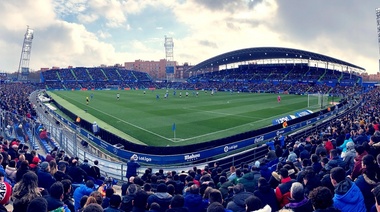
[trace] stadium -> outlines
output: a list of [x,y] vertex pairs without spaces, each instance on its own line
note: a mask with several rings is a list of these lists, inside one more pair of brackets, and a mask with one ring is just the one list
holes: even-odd
[[[124,183],[129,177],[129,163],[138,163],[142,166],[136,173],[143,176],[142,169],[151,170],[158,173],[175,170],[181,174],[196,167],[211,167],[215,163],[217,172],[231,172],[231,167],[240,166],[244,171],[249,167],[261,169],[261,162],[266,167],[275,170],[281,157],[273,159],[274,148],[288,150],[287,164],[294,148],[299,149],[330,140],[341,146],[337,141],[348,132],[354,131],[355,115],[365,114],[366,119],[360,121],[375,125],[378,119],[369,116],[375,114],[373,105],[377,104],[378,91],[375,84],[363,83],[360,73],[365,69],[344,61],[320,54],[294,49],[274,47],[243,49],[222,54],[204,61],[192,67],[188,71],[208,70],[188,78],[185,82],[167,81],[156,82],[146,73],[130,70],[120,67],[82,67],[41,71],[41,83],[3,83],[2,95],[7,100],[18,99],[3,105],[1,126],[4,130],[4,138],[24,145],[31,146],[34,151],[44,151],[46,158],[55,156],[57,151],[69,155],[76,156],[72,163],[78,160],[98,164],[101,174]],[[351,127],[342,129],[347,125]]]
[[[186,71],[210,70],[206,73],[194,75],[185,82],[155,82],[148,74],[118,67],[110,67],[88,68],[84,67],[50,70],[41,73],[42,88],[47,91],[41,95],[50,103],[43,109],[53,115],[56,123],[62,123],[77,131],[83,138],[82,144],[91,144],[122,160],[128,159],[134,154],[143,162],[150,164],[168,165],[202,163],[234,153],[252,149],[261,143],[311,127],[315,131],[320,123],[339,113],[336,109],[343,110],[357,96],[363,91],[362,79],[359,75],[363,68],[328,56],[301,50],[276,47],[264,47],[237,50],[219,55],[204,61]],[[100,126],[100,130],[95,137],[92,133],[92,124],[95,119]],[[116,99],[116,93],[120,93],[126,103],[120,104]],[[278,95],[283,99],[278,106],[270,108],[277,100]],[[136,105],[134,101],[141,101],[143,97],[147,105]],[[215,92],[214,103],[209,101],[212,92]],[[134,108],[149,107],[138,113]],[[80,127],[74,122],[79,116],[81,120]],[[108,102],[110,104],[96,108],[101,102]],[[85,101],[86,97],[92,98],[88,106]],[[217,137],[208,137],[204,134],[217,134]],[[171,93],[165,102],[164,93]],[[199,140],[192,140],[187,137],[195,137]],[[191,111],[183,105],[194,108]],[[120,114],[132,110],[124,116]],[[96,104],[97,97],[102,100]],[[162,119],[158,117],[171,117],[168,119]],[[284,120],[288,126],[284,128]],[[186,133],[182,128],[190,130]],[[194,99],[198,100],[194,106]],[[157,107],[159,111],[152,111]],[[169,116],[178,112],[180,114]],[[128,122],[124,126],[122,122]],[[266,101],[270,103],[261,104]],[[59,113],[53,110],[58,109]],[[225,133],[215,133],[220,131]]]

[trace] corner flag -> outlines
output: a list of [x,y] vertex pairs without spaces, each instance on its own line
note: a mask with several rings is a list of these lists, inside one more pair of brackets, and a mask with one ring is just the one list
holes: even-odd
[[174,122],[172,126],[172,131],[175,131],[176,129],[176,124]]

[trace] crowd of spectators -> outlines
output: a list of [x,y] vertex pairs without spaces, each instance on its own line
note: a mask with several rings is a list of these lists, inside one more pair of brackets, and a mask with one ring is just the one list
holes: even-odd
[[[354,111],[342,118],[333,120],[327,128],[298,140],[285,136],[283,142],[275,140],[266,157],[252,164],[241,164],[229,167],[228,173],[217,162],[211,167],[196,167],[187,171],[175,171],[165,172],[161,169],[155,173],[150,167],[140,176],[136,170],[139,166],[137,162],[131,161],[126,173],[128,181],[124,182],[120,194],[116,193],[108,179],[101,178],[97,162],[89,166],[88,161],[80,161],[76,158],[67,156],[63,150],[55,149],[43,158],[17,138],[1,137],[0,172],[0,189],[5,195],[0,195],[0,211],[5,210],[4,206],[12,199],[14,211],[148,211],[206,211],[210,212],[221,211],[275,211],[288,209],[295,211],[375,211],[380,209],[377,203],[380,199],[380,134],[379,130],[380,112],[380,89],[374,89],[362,96],[364,102],[359,110]],[[28,99],[35,87],[27,84],[1,84],[1,104],[2,110],[10,112],[1,114],[8,125],[27,125],[22,118],[18,120],[14,117],[23,117],[31,119],[35,116],[33,106]],[[344,87],[339,86],[339,91],[344,92]]]
[[[120,68],[79,68],[52,70],[42,72],[43,80],[43,88],[52,89],[102,89],[107,88],[130,89],[166,89],[168,88],[186,90],[209,90],[243,92],[261,92],[298,94],[317,93],[328,93],[337,96],[343,96],[348,93],[347,87],[355,93],[360,91],[358,86],[354,86],[359,80],[359,76],[333,70],[314,67],[310,67],[305,64],[297,65],[263,65],[257,66],[247,65],[243,65],[236,68],[199,74],[197,73],[191,77],[185,82],[154,82],[148,74],[141,72],[128,70]],[[341,81],[346,82],[345,86],[341,85]]]

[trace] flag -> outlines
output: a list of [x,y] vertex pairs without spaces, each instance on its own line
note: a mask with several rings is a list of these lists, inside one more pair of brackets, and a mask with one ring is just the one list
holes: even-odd
[[176,130],[176,126],[174,122],[172,126],[172,131],[175,131]]

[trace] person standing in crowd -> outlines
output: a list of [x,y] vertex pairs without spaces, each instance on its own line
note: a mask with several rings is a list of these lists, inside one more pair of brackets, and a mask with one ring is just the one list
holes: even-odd
[[99,132],[99,127],[96,121],[95,120],[92,126],[92,131],[95,136],[98,136]]
[[130,160],[127,164],[126,178],[128,179],[133,176],[137,176],[137,170],[140,166],[140,164],[135,161],[135,155],[133,155],[130,159]]

